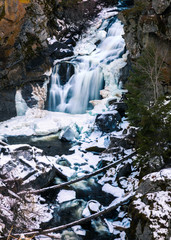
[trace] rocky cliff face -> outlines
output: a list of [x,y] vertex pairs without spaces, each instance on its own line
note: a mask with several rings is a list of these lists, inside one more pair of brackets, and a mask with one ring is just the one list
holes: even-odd
[[[73,55],[72,49],[81,32],[88,24],[88,20],[95,16],[104,4],[108,4],[113,1],[96,1],[92,0],[88,1],[74,0],[50,0],[2,0],[0,4],[0,103],[0,120],[4,120],[16,115],[15,103],[14,99],[16,88],[24,85],[29,82],[45,81],[47,77],[42,74],[51,67],[54,60]],[[57,40],[55,43],[48,41],[49,38]]]
[[142,50],[146,48],[149,44],[154,44],[160,51],[161,56],[163,57],[166,64],[165,75],[167,79],[165,80],[171,84],[171,54],[170,56],[171,48],[171,0],[150,0],[142,1],[136,0],[133,8],[124,11],[119,14],[119,18],[121,19],[124,24],[124,29],[125,33],[124,37],[126,42],[127,49],[129,50],[132,61],[141,55]]
[[[158,1],[154,0],[150,0],[142,1],[136,0],[133,8],[121,12],[119,16],[124,24],[125,35],[124,36],[128,50],[129,49],[132,59],[133,59],[139,56],[142,51],[149,43],[153,42],[161,47],[164,53],[165,48],[168,52],[169,45],[171,38],[171,16],[170,12],[171,9],[170,0],[160,0]],[[168,65],[171,60],[168,53],[167,59]]]

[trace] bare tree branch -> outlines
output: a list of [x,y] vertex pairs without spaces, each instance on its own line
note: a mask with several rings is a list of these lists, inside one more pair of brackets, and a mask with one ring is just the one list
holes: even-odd
[[[122,199],[122,201],[106,208],[103,210],[88,217],[79,219],[79,220],[63,225],[48,229],[46,229],[38,231],[34,231],[22,233],[18,233],[12,235],[15,237],[20,237],[21,234],[23,234],[25,236],[33,236],[46,234],[48,233],[60,231],[71,227],[76,225],[80,225],[85,223],[100,216],[104,215],[109,212],[117,208],[121,205],[125,204],[126,203],[132,199],[134,195],[133,194],[129,194],[129,195]],[[8,236],[2,236],[4,237],[0,237],[0,239],[4,239]]]
[[58,189],[72,184],[83,180],[89,178],[98,174],[115,166],[132,157],[136,154],[135,150],[134,152],[118,161],[117,161],[106,166],[92,173],[91,173],[79,178],[66,182],[63,183],[58,185],[55,185],[48,187],[36,190],[24,191],[18,193],[18,195],[33,194],[35,194],[42,193],[42,192],[54,189]]

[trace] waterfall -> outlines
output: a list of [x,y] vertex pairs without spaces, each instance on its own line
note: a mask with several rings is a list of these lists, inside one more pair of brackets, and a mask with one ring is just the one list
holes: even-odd
[[[65,112],[74,114],[79,113],[85,113],[87,109],[91,109],[90,100],[100,99],[100,90],[107,84],[106,77],[106,71],[110,71],[110,77],[117,87],[118,75],[118,69],[120,68],[113,67],[116,71],[113,70],[108,67],[112,61],[112,66],[118,64],[116,60],[122,57],[125,47],[124,41],[122,37],[123,31],[123,27],[120,21],[115,17],[107,19],[103,19],[100,26],[95,29],[80,40],[74,50],[75,55],[70,61],[66,62],[61,60],[54,68],[51,76],[51,80],[49,94],[49,101],[48,108],[50,111]],[[62,67],[65,64],[65,81],[62,81],[63,77],[60,72]],[[72,67],[74,70],[70,71]]]

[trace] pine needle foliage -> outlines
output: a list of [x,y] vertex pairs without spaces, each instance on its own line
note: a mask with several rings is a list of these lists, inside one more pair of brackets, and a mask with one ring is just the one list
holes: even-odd
[[138,158],[137,159],[139,166],[143,168],[143,175],[153,170],[156,170],[168,164],[171,164],[171,126],[171,98],[168,94],[167,97],[162,90],[162,84],[165,80],[162,70],[164,66],[164,57],[161,57],[159,50],[154,47],[155,46],[151,46],[146,48],[146,49],[139,59],[136,61],[131,70],[127,86],[128,92],[127,96],[128,112],[128,118],[131,124],[139,128],[138,130],[136,142],[136,146],[138,154]]

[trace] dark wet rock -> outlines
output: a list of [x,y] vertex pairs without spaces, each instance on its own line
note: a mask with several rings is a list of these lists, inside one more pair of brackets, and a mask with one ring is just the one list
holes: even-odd
[[15,89],[12,89],[11,88],[1,91],[0,92],[0,121],[3,121],[11,118],[12,117],[16,116],[15,99],[15,93],[16,93]]
[[103,114],[98,114],[95,120],[95,123],[99,130],[103,132],[111,132],[115,130],[118,130],[119,128],[119,122],[121,121],[121,117],[119,113],[109,113],[107,112]]
[[116,105],[116,109],[122,118],[123,117],[124,117],[126,112],[128,108],[127,104],[123,102],[118,102]]
[[103,159],[99,161],[97,165],[98,168],[102,168],[106,166],[112,162],[108,160]]
[[52,54],[51,56],[52,60],[61,59],[68,57],[71,57],[73,55],[73,51],[69,49],[68,50],[66,49],[58,49],[60,50],[55,50]]
[[1,140],[0,141],[0,146],[6,146],[9,145],[5,142]]
[[62,85],[66,84],[66,83],[74,73],[74,66],[72,64],[64,62],[63,62],[59,64],[58,63],[59,68],[58,73],[60,76],[60,84]]
[[96,146],[92,146],[85,149],[85,150],[89,152],[90,151],[91,152],[95,152],[99,153],[103,152],[106,148]]
[[93,229],[96,233],[97,235],[97,239],[105,240],[106,239],[112,240],[113,238],[111,237],[114,237],[113,234],[110,233],[108,228],[105,222],[99,218],[100,219],[94,219],[91,221],[91,225]]
[[58,208],[58,213],[60,220],[60,224],[64,224],[80,219],[82,217],[82,213],[86,205],[86,202],[84,200],[80,199],[76,199],[68,202],[65,202],[61,204],[59,210]]
[[132,172],[131,165],[132,164],[128,163],[126,164],[121,168],[120,168],[118,173],[117,174],[117,178],[124,177],[128,177],[131,173]]

